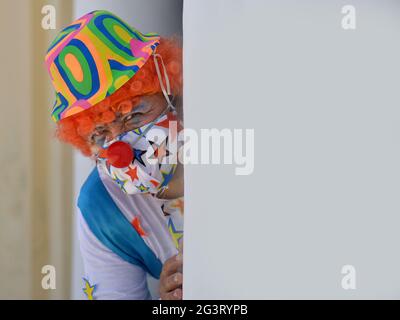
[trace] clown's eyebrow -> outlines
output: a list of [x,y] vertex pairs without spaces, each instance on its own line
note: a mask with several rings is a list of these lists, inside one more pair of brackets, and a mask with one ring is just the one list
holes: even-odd
[[154,101],[143,100],[136,106],[132,109],[131,114],[140,113],[146,113],[150,112],[155,108],[156,104],[156,102]]
[[145,102],[142,102],[136,106],[132,109],[131,113],[141,112],[145,112],[149,110],[142,110],[149,107],[150,106],[151,106],[150,104]]
[[95,127],[95,130],[102,130],[107,129],[107,126],[102,124],[98,125]]

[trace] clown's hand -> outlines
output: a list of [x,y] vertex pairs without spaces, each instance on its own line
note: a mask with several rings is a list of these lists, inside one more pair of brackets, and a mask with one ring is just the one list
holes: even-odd
[[182,251],[176,255],[165,261],[162,270],[160,277],[160,300],[182,300],[182,283],[183,277],[182,272],[183,262],[182,255]]

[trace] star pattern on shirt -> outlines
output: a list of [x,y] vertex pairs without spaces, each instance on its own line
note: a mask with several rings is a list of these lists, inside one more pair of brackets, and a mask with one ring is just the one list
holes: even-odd
[[119,179],[115,174],[113,179],[118,185],[121,189],[122,191],[126,192],[125,187],[124,187],[127,181],[128,180],[123,180]]
[[160,144],[162,145],[158,145],[154,142],[150,142],[151,145],[154,151],[150,158],[151,159],[157,160],[160,168],[164,158],[169,156],[170,154],[169,150],[167,149],[168,143],[168,137],[166,137],[166,139]]
[[141,128],[136,128],[138,129],[131,130],[138,135],[141,135],[142,133],[142,132]]
[[137,167],[131,167],[133,168],[129,168],[129,170],[125,173],[131,177],[132,181],[137,180],[139,180],[137,173]]
[[146,153],[146,150],[135,149],[133,150],[134,152],[134,156],[135,160],[136,160],[145,167],[146,166],[144,162],[143,163],[142,155]]
[[181,231],[177,230],[171,218],[169,218],[168,224],[168,228],[170,233],[172,237],[172,239],[177,249],[178,247],[179,249],[179,241],[182,239],[183,235],[183,231]]
[[160,188],[166,187],[171,180],[173,176],[175,168],[175,166],[174,165],[170,171],[171,172],[167,172],[161,171],[161,172],[163,179],[162,184],[161,182]]
[[154,187],[158,187],[159,183],[160,184],[157,180],[151,179],[150,181],[153,185]]
[[147,187],[142,184],[138,185],[140,186],[135,186],[137,187],[139,191],[143,192],[147,192],[149,189],[149,187]]
[[142,236],[142,237],[147,235],[143,228],[142,227],[139,219],[136,215],[132,221],[133,222],[131,222],[133,226],[140,236]]
[[94,285],[92,286],[87,279],[83,278],[83,279],[85,283],[85,287],[82,289],[86,296],[87,296],[88,300],[94,300],[94,299],[93,295],[96,288],[96,285]]

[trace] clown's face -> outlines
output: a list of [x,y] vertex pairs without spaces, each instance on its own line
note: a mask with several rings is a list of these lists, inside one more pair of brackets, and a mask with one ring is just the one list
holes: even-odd
[[141,97],[140,102],[129,112],[125,114],[117,114],[115,120],[107,124],[98,124],[93,132],[88,137],[93,154],[98,153],[104,143],[111,140],[124,133],[141,127],[153,121],[160,116],[167,107],[164,96],[161,93],[153,95],[145,96]]
[[[164,195],[173,179],[178,165],[178,153],[182,144],[177,137],[182,127],[177,115],[176,107],[172,105],[171,101],[165,102],[164,96],[155,95],[145,97],[128,113],[119,116],[106,126],[102,126],[100,131],[99,126],[91,137],[93,146],[101,149],[97,156],[97,163],[100,169],[115,181],[124,193],[128,194],[149,193],[159,195]],[[175,193],[178,188],[172,188]]]

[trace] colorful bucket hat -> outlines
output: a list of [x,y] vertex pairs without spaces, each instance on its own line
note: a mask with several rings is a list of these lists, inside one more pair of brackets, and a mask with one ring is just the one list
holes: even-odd
[[113,93],[127,82],[142,67],[158,46],[160,39],[159,35],[155,33],[144,34],[129,26],[118,17],[107,11],[94,11],[77,20],[60,32],[47,51],[45,62],[56,92],[56,100],[52,113],[52,119],[56,122],[67,117],[85,110],[100,102]]

